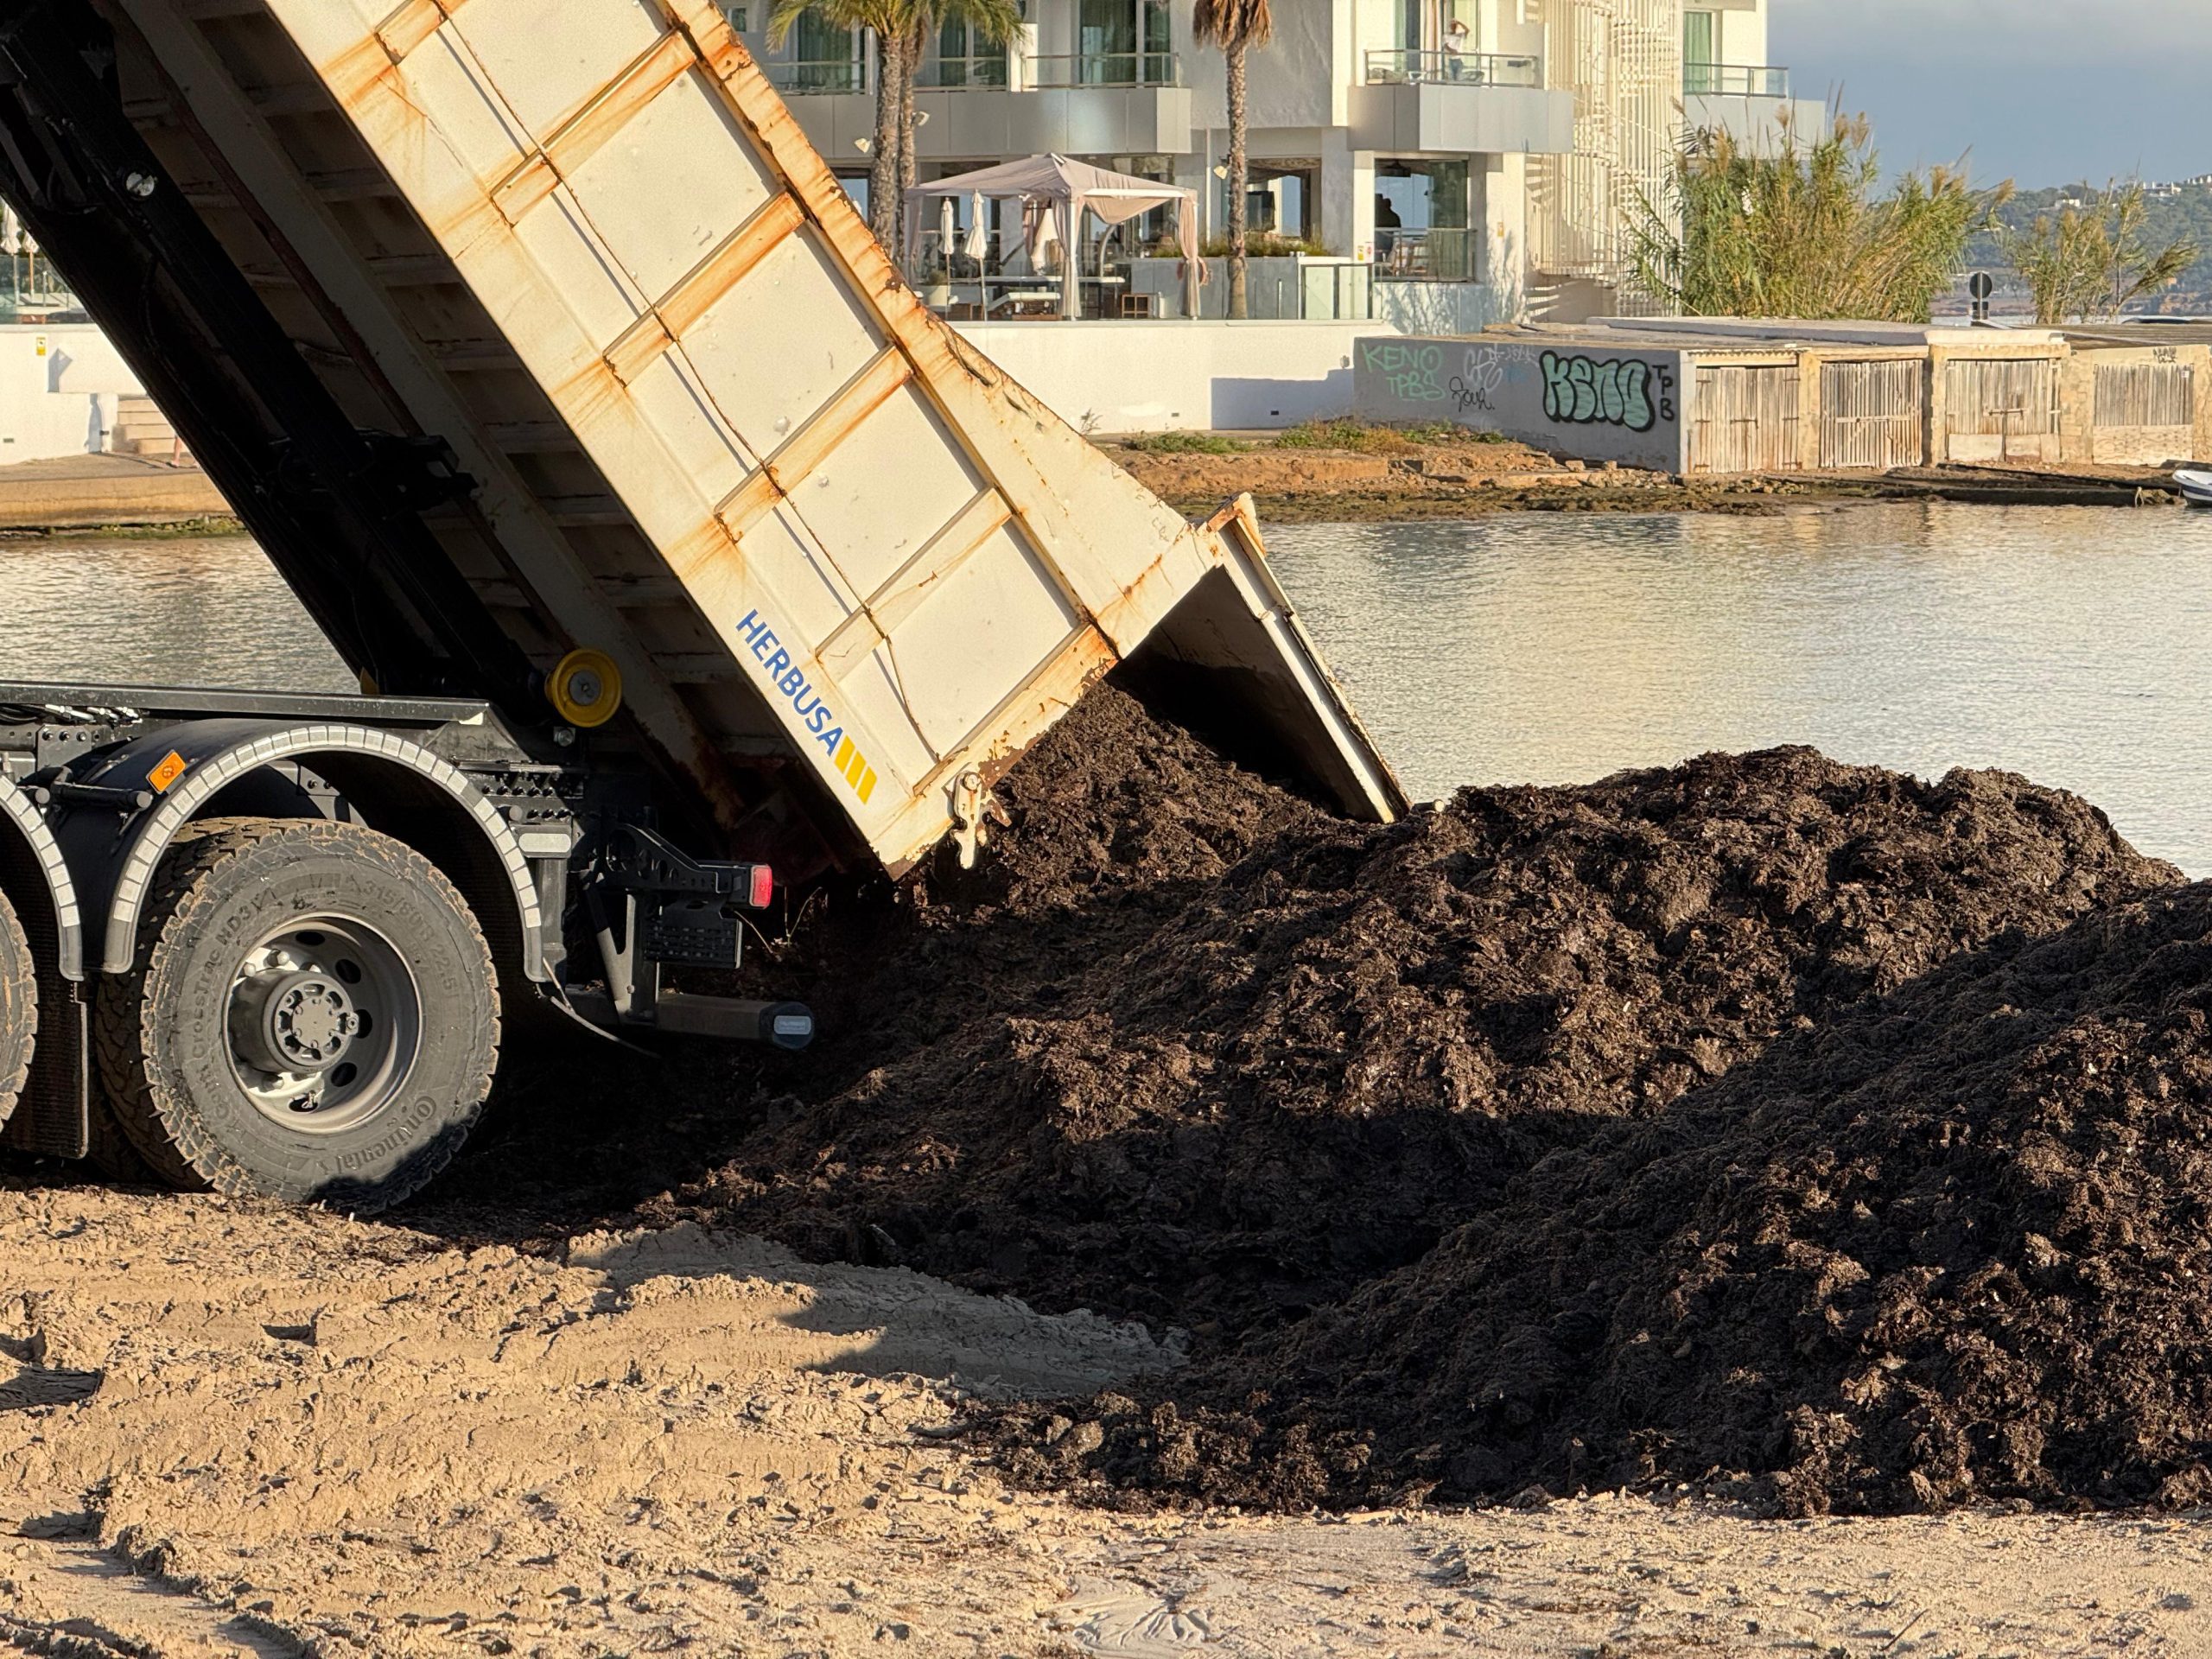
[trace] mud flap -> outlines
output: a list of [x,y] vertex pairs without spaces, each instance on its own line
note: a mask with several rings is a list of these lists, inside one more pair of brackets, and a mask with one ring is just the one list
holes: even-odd
[[1264,772],[1293,777],[1350,818],[1390,823],[1408,810],[1404,791],[1369,736],[1268,568],[1251,498],[1242,494],[1204,526],[1218,543],[1219,567],[1198,582],[1153,631],[1130,661],[1139,674],[1171,684],[1182,714],[1233,757]]
[[40,974],[38,1037],[22,1097],[0,1135],[0,1147],[35,1155],[80,1159],[89,1151],[90,1052],[88,1010],[83,999],[86,987],[42,967]]

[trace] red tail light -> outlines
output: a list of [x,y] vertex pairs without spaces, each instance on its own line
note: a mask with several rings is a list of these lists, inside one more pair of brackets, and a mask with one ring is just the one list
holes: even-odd
[[772,867],[764,864],[753,864],[750,868],[747,902],[752,908],[766,909],[771,902],[773,883]]

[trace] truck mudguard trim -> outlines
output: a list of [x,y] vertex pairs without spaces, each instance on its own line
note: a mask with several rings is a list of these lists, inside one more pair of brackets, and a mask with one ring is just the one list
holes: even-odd
[[[156,866],[167,849],[206,801],[227,785],[256,769],[316,753],[351,753],[391,762],[436,784],[466,810],[498,855],[512,886],[521,928],[524,970],[534,981],[546,978],[543,958],[543,915],[534,876],[512,828],[479,789],[454,765],[419,745],[387,732],[347,725],[319,724],[271,729],[198,760],[148,817],[120,870],[107,912],[103,972],[126,973],[134,962],[138,918]],[[175,728],[160,741],[169,744],[176,734]]]
[[0,776],[0,812],[24,838],[41,868],[54,909],[59,946],[58,970],[68,980],[83,978],[83,927],[74,881],[51,827],[29,796],[12,780]]

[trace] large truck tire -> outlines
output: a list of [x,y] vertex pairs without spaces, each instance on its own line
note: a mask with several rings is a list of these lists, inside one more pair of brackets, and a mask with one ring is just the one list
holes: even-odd
[[373,1212],[414,1194],[448,1165],[480,1114],[497,1062],[500,1005],[493,957],[467,903],[435,866],[404,844],[359,826],[311,820],[231,819],[192,825],[166,854],[141,919],[136,970],[101,982],[94,1025],[101,1073],[118,1123],[157,1177],[173,1185]]
[[95,1087],[88,1111],[86,1160],[105,1181],[121,1185],[161,1185],[162,1182],[124,1131],[115,1109],[108,1103],[101,1089]]
[[17,1104],[28,1077],[35,1038],[37,975],[30,945],[16,915],[4,894],[0,894],[0,1126],[5,1123]]

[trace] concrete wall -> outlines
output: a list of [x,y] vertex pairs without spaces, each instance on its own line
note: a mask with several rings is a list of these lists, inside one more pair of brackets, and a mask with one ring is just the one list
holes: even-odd
[[1265,429],[1347,414],[1353,404],[1353,344],[1378,332],[1372,321],[1237,321],[957,322],[956,329],[1079,431],[1099,435],[1206,429]]
[[104,450],[120,396],[142,394],[143,387],[98,328],[90,324],[0,325],[0,465]]
[[1525,340],[1406,337],[1361,339],[1353,370],[1355,412],[1363,418],[1393,423],[1449,420],[1474,430],[1497,432],[1546,450],[1676,474],[1687,468],[1682,352],[1662,349],[1584,348],[1564,338],[1557,345]]
[[1373,310],[1376,319],[1409,334],[1446,335],[1477,333],[1493,323],[1517,321],[1523,304],[1520,289],[1486,283],[1383,281],[1373,284]]

